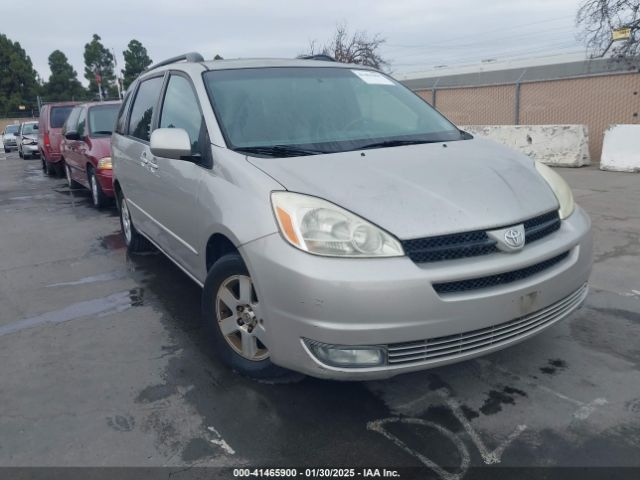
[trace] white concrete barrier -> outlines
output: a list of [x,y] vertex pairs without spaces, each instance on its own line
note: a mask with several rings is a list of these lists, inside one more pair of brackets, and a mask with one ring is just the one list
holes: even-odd
[[476,136],[484,137],[520,151],[533,158],[551,166],[557,166],[578,167],[591,164],[588,146],[588,130],[586,125],[472,125],[470,126],[461,126],[462,129]]
[[600,165],[600,169],[604,170],[630,172],[640,172],[640,124],[616,124],[608,127],[604,134],[602,153]]

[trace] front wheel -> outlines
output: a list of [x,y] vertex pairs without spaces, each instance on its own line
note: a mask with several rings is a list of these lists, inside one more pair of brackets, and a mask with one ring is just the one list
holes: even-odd
[[211,267],[204,286],[202,300],[203,318],[210,343],[214,347],[216,355],[233,370],[252,378],[282,381],[291,381],[300,377],[299,375],[277,366],[271,362],[266,332],[267,327],[261,313],[261,305],[257,297],[253,282],[240,254],[229,254],[222,257]]
[[[71,167],[67,164],[65,162],[64,167],[65,173],[67,181],[67,183],[70,189],[76,189],[82,187],[81,184],[74,180],[73,180],[72,176]],[[45,160],[42,161],[45,162]],[[45,168],[44,166],[43,169]]]
[[95,208],[99,209],[104,208],[108,204],[110,199],[105,195],[101,187],[93,170],[89,170],[89,183],[92,196],[92,201]]

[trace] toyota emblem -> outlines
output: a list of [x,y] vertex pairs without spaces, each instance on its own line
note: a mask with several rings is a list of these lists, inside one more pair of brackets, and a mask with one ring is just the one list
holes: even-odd
[[504,241],[506,245],[514,249],[520,249],[524,244],[524,236],[520,230],[513,228],[505,231],[504,234]]

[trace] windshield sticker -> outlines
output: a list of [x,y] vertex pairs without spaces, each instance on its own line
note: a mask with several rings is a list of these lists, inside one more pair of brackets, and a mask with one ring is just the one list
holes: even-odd
[[395,85],[390,79],[379,73],[374,71],[362,70],[350,70],[362,80],[368,84],[387,85]]

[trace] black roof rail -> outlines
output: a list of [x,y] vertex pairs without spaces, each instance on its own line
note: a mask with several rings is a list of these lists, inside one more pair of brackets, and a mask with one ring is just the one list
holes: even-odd
[[158,63],[151,66],[146,69],[145,72],[164,66],[172,64],[184,60],[188,62],[201,62],[205,60],[202,55],[196,52],[190,52],[174,57],[170,58]]
[[312,60],[327,61],[336,62],[335,58],[331,57],[330,55],[324,54],[312,54],[310,55],[301,55],[297,57],[297,59]]

